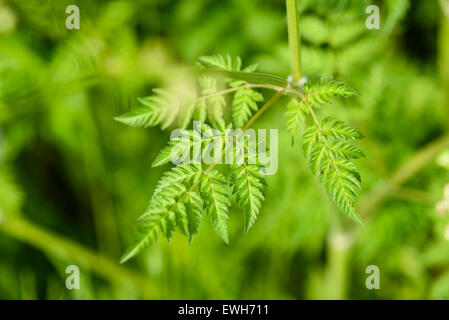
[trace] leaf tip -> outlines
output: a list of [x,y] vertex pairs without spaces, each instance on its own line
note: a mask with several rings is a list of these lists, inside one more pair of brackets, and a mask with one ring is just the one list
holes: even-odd
[[125,263],[129,260],[134,256],[134,254],[126,252],[125,252],[120,259],[120,264],[124,264]]
[[115,121],[123,123],[123,119],[122,114],[121,116],[117,116],[113,118]]

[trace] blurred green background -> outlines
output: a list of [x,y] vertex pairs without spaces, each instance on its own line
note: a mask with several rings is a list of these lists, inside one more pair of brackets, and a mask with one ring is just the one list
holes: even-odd
[[[268,192],[260,217],[248,235],[242,236],[242,213],[234,208],[230,214],[230,245],[224,244],[205,221],[192,244],[177,233],[170,243],[163,239],[123,266],[118,264],[119,258],[134,236],[137,218],[142,213],[163,170],[168,168],[151,168],[151,162],[169,139],[169,130],[128,128],[112,119],[135,105],[137,97],[150,95],[153,88],[162,87],[176,79],[177,71],[193,65],[198,56],[219,53],[242,57],[245,64],[258,62],[260,71],[288,77],[290,68],[284,0],[138,0],[134,1],[0,0],[0,299],[432,299],[449,299],[449,190],[443,191],[449,180],[449,3],[436,0],[299,0],[302,22],[303,66],[306,76],[335,76],[357,90],[361,96],[327,106],[325,112],[348,122],[367,136],[360,145],[367,157],[357,162],[364,180],[359,209],[367,228],[357,226],[339,212],[321,189],[305,163],[299,146],[292,147],[283,122],[287,99],[281,99],[255,125],[264,128],[279,128],[279,171],[268,179]],[[66,266],[74,264],[81,268],[81,290],[66,290]],[[65,8],[72,3],[80,6],[81,30],[67,30]],[[365,8],[372,3],[380,7],[381,30],[367,30]],[[376,264],[380,270],[380,290],[367,290],[365,267]]]

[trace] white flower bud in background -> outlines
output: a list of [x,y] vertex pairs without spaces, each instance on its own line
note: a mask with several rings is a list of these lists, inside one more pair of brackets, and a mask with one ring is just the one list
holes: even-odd
[[444,238],[447,240],[449,240],[449,225],[447,225],[444,231]]
[[449,184],[447,184],[444,188],[444,198],[448,200],[449,200]]
[[443,195],[444,193],[444,198],[439,202],[436,205],[436,209],[437,213],[441,215],[445,215],[449,213],[449,184],[447,184],[444,188]]
[[437,203],[436,208],[437,213],[441,215],[444,215],[448,213],[449,208],[449,204],[447,200],[444,200]]
[[0,3],[0,34],[6,34],[14,31],[17,23],[17,19],[15,14],[13,10],[8,7]]
[[440,153],[439,154],[436,159],[436,164],[440,166],[449,170],[449,150],[445,150]]

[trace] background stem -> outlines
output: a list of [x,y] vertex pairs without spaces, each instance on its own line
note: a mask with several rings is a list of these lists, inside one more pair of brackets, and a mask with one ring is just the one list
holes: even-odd
[[449,134],[448,134],[434,141],[420,150],[408,160],[385,182],[381,183],[360,200],[360,215],[365,219],[391,196],[397,191],[400,186],[418,172],[431,161],[432,161],[439,152],[445,148],[449,147]]
[[69,240],[41,228],[22,218],[8,214],[0,224],[0,230],[18,240],[22,241],[62,260],[70,264],[74,264],[86,268],[91,271],[116,284],[127,286],[131,286],[139,290],[144,298],[151,298],[150,294],[155,292],[153,286],[145,277],[128,270],[116,262],[112,261],[108,258],[81,246]]
[[442,11],[442,15],[440,28],[438,57],[439,59],[439,65],[440,75],[443,86],[444,92],[445,106],[448,111],[449,109],[449,0],[440,0]]
[[297,3],[297,0],[286,0],[287,15],[288,33],[288,38],[291,57],[291,62],[292,76],[294,83],[298,82],[302,79],[301,58],[301,40],[300,36],[299,15]]

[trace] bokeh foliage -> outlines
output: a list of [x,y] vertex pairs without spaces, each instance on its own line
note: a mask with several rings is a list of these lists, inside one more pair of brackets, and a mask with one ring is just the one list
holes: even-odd
[[[367,156],[358,162],[363,177],[360,210],[366,229],[342,218],[310,172],[298,146],[292,148],[283,116],[288,100],[283,98],[256,123],[256,127],[279,128],[279,173],[267,178],[266,202],[255,225],[247,235],[243,235],[241,213],[235,208],[230,214],[230,245],[226,245],[206,227],[190,246],[186,239],[176,234],[170,243],[161,240],[125,266],[118,266],[119,256],[132,240],[136,218],[141,214],[164,168],[151,168],[151,163],[170,136],[158,128],[130,129],[112,119],[135,105],[138,97],[149,95],[152,88],[170,86],[189,70],[198,56],[220,53],[241,56],[246,63],[259,63],[259,70],[286,78],[290,72],[284,1],[271,0],[140,0],[136,1],[0,0],[0,299],[35,299],[202,298],[279,299],[284,298],[449,299],[449,211],[437,211],[435,205],[444,198],[443,187],[449,183],[448,139],[449,88],[448,21],[437,0],[375,0],[381,10],[381,30],[365,29],[365,9],[371,0],[299,0],[303,46],[303,67],[306,77],[335,76],[357,90],[361,96],[328,106],[326,111],[351,124],[366,136],[361,145]],[[76,263],[81,269],[81,290],[68,291],[65,287],[65,266]],[[65,29],[65,7],[77,3],[81,12],[81,30]],[[372,263],[381,269],[381,290],[365,289],[365,268]]]

